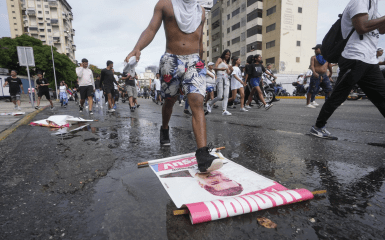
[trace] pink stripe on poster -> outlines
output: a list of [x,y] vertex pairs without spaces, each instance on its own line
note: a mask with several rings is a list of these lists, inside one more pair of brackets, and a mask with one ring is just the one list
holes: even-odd
[[[201,223],[211,221],[211,215],[209,210],[205,203],[201,202],[199,203],[194,203],[185,205],[188,207],[188,208],[190,212],[190,215],[192,223],[193,224]],[[220,219],[219,210],[217,209],[218,213],[218,216]],[[214,205],[217,208],[216,206]]]

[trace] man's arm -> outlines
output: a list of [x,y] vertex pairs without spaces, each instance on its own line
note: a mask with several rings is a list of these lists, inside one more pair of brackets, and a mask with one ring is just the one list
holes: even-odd
[[3,87],[7,86],[8,84],[8,82],[7,79],[3,85]]
[[270,76],[274,78],[275,80],[277,77],[270,73],[270,72],[266,70],[265,73]]
[[84,69],[81,65],[81,67],[76,68],[76,73],[79,79],[80,78],[83,76],[83,69]]
[[95,81],[91,70],[91,79],[94,91],[95,91],[96,87],[95,89]]
[[24,93],[24,89],[22,84],[20,84],[20,88],[21,88],[23,95]]
[[152,19],[150,22],[149,26],[144,30],[132,52],[126,57],[125,61],[128,62],[129,60],[132,56],[136,56],[136,60],[139,61],[141,53],[141,49],[142,50],[150,44],[154,38],[162,23],[162,17],[163,1],[161,0],[156,4],[154,11],[154,14]]
[[354,27],[358,34],[362,35],[366,33],[370,32],[374,30],[379,29],[380,34],[385,34],[385,16],[376,19],[370,20],[369,19],[369,15],[366,13],[361,13],[356,15],[352,18],[352,22]]
[[315,60],[315,56],[311,57],[311,69],[313,73],[313,76],[317,78],[319,78],[319,74],[315,72],[314,62]]

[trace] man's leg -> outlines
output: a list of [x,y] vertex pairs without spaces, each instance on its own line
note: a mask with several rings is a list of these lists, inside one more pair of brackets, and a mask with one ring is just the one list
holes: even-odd
[[192,112],[192,123],[194,134],[196,139],[197,147],[198,149],[207,146],[206,125],[205,115],[203,107],[203,102],[204,98],[201,94],[195,93],[190,93],[192,94],[188,94],[187,98]]
[[245,108],[244,107],[244,100],[245,96],[244,91],[244,87],[242,87],[239,89],[240,97],[241,105],[241,109]]
[[176,95],[175,97],[165,98],[165,103],[163,104],[162,111],[162,128],[164,129],[168,129],[169,127],[169,125],[168,125],[171,118],[172,113],[174,104],[175,104],[176,100]]
[[93,103],[93,97],[92,96],[88,96],[89,110],[90,111],[92,111]]
[[107,94],[108,99],[109,109],[112,109],[113,107],[113,103],[112,94],[110,93]]
[[210,104],[211,108],[217,101],[219,101],[223,100],[223,93],[224,95],[223,91],[224,85],[222,77],[220,81],[218,81],[217,86],[217,94],[216,98],[213,99]]
[[131,95],[129,98],[129,103],[131,108],[134,107],[133,97]]

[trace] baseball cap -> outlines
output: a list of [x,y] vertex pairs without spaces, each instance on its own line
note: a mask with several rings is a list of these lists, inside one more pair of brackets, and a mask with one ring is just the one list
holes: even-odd
[[213,62],[209,62],[208,65],[208,66],[215,65]]
[[85,58],[82,59],[82,64],[83,62],[87,62],[89,61]]
[[317,49],[321,49],[322,47],[322,45],[321,44],[317,44],[316,46],[312,48],[313,50]]
[[383,51],[383,48],[380,47],[376,50],[379,51]]

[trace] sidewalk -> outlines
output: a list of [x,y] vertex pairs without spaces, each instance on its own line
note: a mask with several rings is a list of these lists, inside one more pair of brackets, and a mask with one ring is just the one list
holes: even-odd
[[[29,99],[26,94],[21,94],[24,95],[21,99],[21,111],[15,110],[14,108],[14,104],[11,102],[6,102],[5,98],[0,100],[0,113],[26,112],[24,113],[26,114],[22,115],[14,116],[10,115],[0,116],[0,133],[17,124],[17,122],[25,117],[29,114],[37,110],[33,108],[32,107],[31,103],[29,103]],[[40,103],[40,107],[42,108],[50,104],[45,98]],[[37,102],[35,102],[35,107],[37,104]]]

